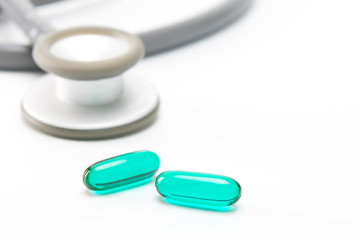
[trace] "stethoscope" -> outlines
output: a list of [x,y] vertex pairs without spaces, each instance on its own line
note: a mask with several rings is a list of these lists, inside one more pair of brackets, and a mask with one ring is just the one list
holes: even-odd
[[[1,7],[6,13],[26,34],[35,46],[11,45],[0,45],[0,69],[31,70],[39,68],[48,73],[32,85],[25,95],[22,102],[22,110],[24,118],[30,125],[43,132],[60,137],[76,139],[97,139],[113,137],[137,131],[147,126],[155,120],[159,107],[159,97],[154,87],[146,81],[137,77],[123,77],[123,73],[133,66],[145,56],[154,54],[180,46],[207,35],[225,26],[235,20],[245,11],[251,0],[226,0],[215,8],[195,17],[179,23],[147,32],[134,35],[117,29],[104,27],[79,27],[56,31],[42,19],[35,14],[33,4],[28,0],[0,0]],[[125,50],[117,51],[110,57],[93,61],[72,60],[54,54],[51,48],[59,42],[74,37],[90,35],[110,38],[126,46]],[[36,4],[41,4],[55,0],[37,0]]]

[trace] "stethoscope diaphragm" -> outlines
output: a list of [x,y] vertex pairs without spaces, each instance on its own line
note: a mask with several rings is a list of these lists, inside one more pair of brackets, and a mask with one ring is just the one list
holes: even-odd
[[[143,128],[151,123],[155,118],[159,105],[159,98],[157,93],[150,83],[137,77],[131,76],[122,77],[123,73],[137,63],[144,56],[144,47],[140,39],[134,35],[113,28],[95,27],[78,27],[49,33],[38,38],[34,47],[33,56],[38,66],[48,73],[34,84],[26,93],[22,103],[22,111],[27,122],[36,128],[44,132],[61,137],[79,139],[96,139],[113,137],[129,133]],[[126,45],[126,50],[113,57],[96,61],[75,61],[59,57],[50,51],[52,45],[61,40],[74,36],[87,34],[100,35],[116,39]]]

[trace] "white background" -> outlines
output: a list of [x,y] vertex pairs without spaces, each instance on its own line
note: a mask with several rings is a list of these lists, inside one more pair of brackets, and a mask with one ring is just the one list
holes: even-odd
[[[285,239],[360,239],[359,145],[360,141],[360,43],[360,2],[355,0],[256,0],[247,14],[236,23],[212,36],[187,46],[146,59],[131,71],[155,84],[161,97],[161,107],[158,119],[152,126],[138,133],[121,138],[99,141],[73,141],[48,136],[27,126],[21,118],[20,104],[25,91],[42,74],[36,73],[0,72],[0,107],[1,111],[0,138],[1,147],[0,174],[0,239],[89,239],[143,239]],[[116,155],[140,149],[148,149],[158,153],[161,159],[160,172],[168,170],[188,170],[228,175],[238,180],[243,187],[243,195],[232,212],[218,212],[187,208],[165,203],[161,200],[152,183],[130,190],[103,196],[92,195],[83,187],[82,174],[86,167],[96,161]],[[60,28],[78,25],[100,24],[122,28],[134,32],[184,18],[209,5],[210,1],[166,1],[102,0],[78,1],[74,0],[38,8],[39,13]],[[1,40],[24,42],[24,38],[13,25],[0,23]]]

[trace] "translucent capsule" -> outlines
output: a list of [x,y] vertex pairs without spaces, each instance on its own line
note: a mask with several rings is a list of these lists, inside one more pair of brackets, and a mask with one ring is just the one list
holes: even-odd
[[224,176],[211,174],[180,171],[168,171],[160,174],[156,179],[155,184],[158,191],[165,199],[173,200],[173,201],[190,203],[199,205],[218,206],[228,206],[233,204],[238,201],[241,195],[241,188],[238,182],[233,179]]
[[83,175],[83,181],[87,188],[97,191],[109,190],[138,182],[143,180],[150,179],[155,174],[159,167],[160,163],[159,157],[155,153],[148,151],[139,151],[121,155],[97,162],[86,169]]

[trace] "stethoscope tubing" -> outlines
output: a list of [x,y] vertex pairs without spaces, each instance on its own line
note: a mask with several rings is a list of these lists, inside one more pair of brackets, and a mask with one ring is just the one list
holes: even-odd
[[[238,19],[248,8],[252,0],[225,0],[221,4],[199,15],[178,23],[141,33],[135,34],[141,38],[145,46],[146,52],[146,56],[152,55],[173,49],[204,37],[221,29]],[[5,70],[13,70],[34,71],[39,70],[31,55],[32,46],[28,45],[10,44],[0,44],[0,69]],[[39,19],[33,11],[29,11],[29,6],[24,5],[23,10],[31,13],[24,16],[16,16],[12,15],[12,19],[17,18],[17,22],[33,42],[37,39],[38,35],[51,31],[51,26],[47,25],[45,21],[39,21]],[[57,0],[33,0],[34,5],[40,5],[50,2],[54,2]],[[0,4],[5,4],[6,1],[0,0]],[[14,4],[18,0],[12,0]],[[34,33],[33,28],[38,32]]]

